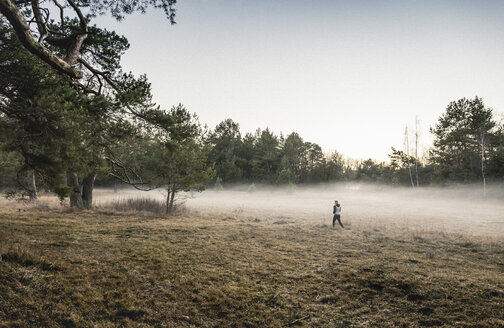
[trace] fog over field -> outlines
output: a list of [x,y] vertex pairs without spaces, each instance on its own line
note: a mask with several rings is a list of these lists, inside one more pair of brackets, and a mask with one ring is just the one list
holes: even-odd
[[[441,232],[462,234],[472,236],[499,238],[504,236],[504,203],[502,199],[502,188],[490,188],[485,199],[480,186],[453,189],[447,188],[424,188],[418,189],[359,184],[334,184],[314,187],[299,187],[293,190],[263,187],[258,186],[254,192],[247,191],[248,186],[238,186],[230,190],[208,190],[201,193],[186,194],[182,196],[185,206],[190,210],[202,213],[230,215],[266,220],[279,224],[300,223],[311,225],[332,225],[332,206],[335,199],[342,203],[342,223],[349,229],[376,229],[383,232],[396,233]],[[96,189],[96,204],[99,206],[111,201],[139,197],[147,197],[163,200],[165,195],[161,189],[148,192],[125,189],[115,192],[105,189]]]

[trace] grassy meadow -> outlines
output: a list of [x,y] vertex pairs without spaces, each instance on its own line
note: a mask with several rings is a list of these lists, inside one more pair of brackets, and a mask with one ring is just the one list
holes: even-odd
[[75,212],[68,210],[19,209],[4,207],[0,214],[0,327],[504,327],[504,239],[473,237],[454,233],[412,230],[405,233],[392,233],[379,227],[366,227],[348,222],[345,230],[322,223],[307,224],[289,218],[250,216],[238,211],[219,214],[190,211],[169,217],[143,212],[119,212],[103,208],[92,211]]

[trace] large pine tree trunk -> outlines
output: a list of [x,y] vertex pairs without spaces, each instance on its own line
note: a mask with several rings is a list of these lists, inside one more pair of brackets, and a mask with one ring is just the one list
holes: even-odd
[[68,186],[72,188],[72,191],[70,195],[70,206],[75,208],[82,209],[84,205],[83,206],[82,191],[82,187],[79,181],[77,174],[73,173],[74,174],[69,174],[67,180]]
[[38,200],[38,196],[36,184],[35,174],[34,170],[28,170],[27,173],[27,190],[29,197],[30,201],[34,201]]
[[92,172],[85,177],[82,182],[82,199],[84,208],[89,209],[92,207],[92,198],[94,186],[94,184],[97,174],[96,172]]

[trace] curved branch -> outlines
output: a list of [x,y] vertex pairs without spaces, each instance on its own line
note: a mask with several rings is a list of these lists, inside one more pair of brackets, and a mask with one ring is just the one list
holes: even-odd
[[67,0],[67,1],[76,13],[79,19],[81,28],[83,33],[87,33],[88,29],[87,28],[87,21],[79,7],[77,6],[73,0]]
[[57,70],[73,78],[80,79],[83,75],[81,71],[76,69],[62,59],[52,53],[46,48],[36,41],[34,39],[24,18],[19,10],[11,0],[0,0],[0,11],[7,19],[11,24],[20,41],[27,50]]
[[46,23],[42,16],[41,9],[39,5],[39,1],[37,0],[31,0],[31,2],[32,8],[39,33],[40,33],[39,42],[45,39],[48,35],[48,31]]
[[110,77],[111,72],[104,71],[100,71],[96,69],[92,66],[87,61],[82,58],[78,58],[77,61],[87,68],[91,73],[99,78],[101,76],[114,90],[118,91],[118,89],[114,82]]
[[[112,171],[108,173],[112,177],[124,183],[132,186],[136,189],[143,191],[148,191],[156,189],[161,187],[157,185],[153,186],[148,182],[144,182],[141,177],[132,167],[128,167],[119,160],[118,160],[108,156],[104,158],[111,164]],[[132,178],[130,174],[134,176]]]
[[79,59],[81,46],[88,35],[87,34],[83,34],[73,35],[71,41],[68,46],[67,49],[67,56],[65,57],[65,61],[70,64],[74,63]]
[[54,4],[59,8],[60,14],[61,26],[59,27],[63,28],[64,26],[64,8],[57,0],[53,0]]

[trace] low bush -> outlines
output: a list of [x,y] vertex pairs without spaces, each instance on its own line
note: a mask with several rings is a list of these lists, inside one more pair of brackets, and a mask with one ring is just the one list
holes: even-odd
[[126,199],[113,201],[102,206],[105,208],[110,209],[121,212],[149,212],[157,214],[166,214],[166,203],[161,201],[150,198],[132,198],[130,199]]

